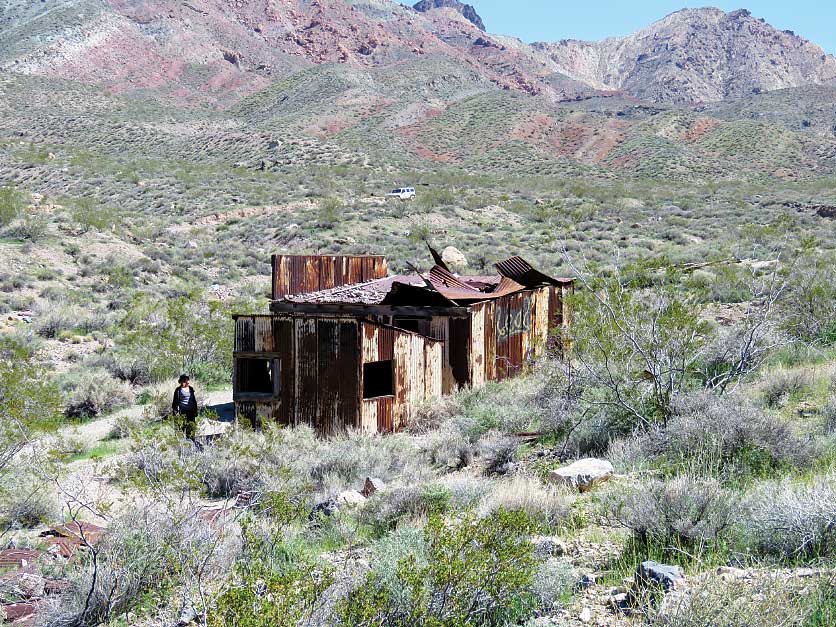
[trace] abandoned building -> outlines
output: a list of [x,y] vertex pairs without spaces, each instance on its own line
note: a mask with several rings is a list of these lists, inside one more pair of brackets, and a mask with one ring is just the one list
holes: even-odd
[[567,297],[573,280],[548,277],[517,256],[497,264],[497,276],[457,276],[450,272],[433,250],[437,263],[428,274],[389,275],[385,258],[378,256],[273,256],[273,295],[270,315],[235,315],[233,392],[237,418],[258,425],[270,420],[285,424],[309,424],[323,435],[351,428],[382,432],[402,430],[420,402],[466,387],[516,375],[569,321]]

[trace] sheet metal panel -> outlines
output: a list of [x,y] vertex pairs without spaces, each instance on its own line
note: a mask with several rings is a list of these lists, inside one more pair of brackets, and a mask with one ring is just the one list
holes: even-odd
[[253,344],[255,352],[272,352],[275,350],[274,346],[272,318],[268,316],[258,316],[253,318],[253,333],[254,335]]
[[254,324],[252,316],[240,316],[235,321],[235,327],[234,350],[237,352],[253,352],[255,349]]
[[313,318],[303,319],[295,319],[295,331],[296,337],[297,359],[295,395],[296,414],[297,422],[313,426],[317,425],[318,391],[318,351],[317,320]]
[[357,283],[384,278],[388,272],[387,260],[381,256],[331,256],[309,255],[272,255],[272,299],[277,300],[289,295],[309,293],[353,283]]
[[471,307],[471,347],[469,363],[470,369],[470,382],[473,387],[484,385],[486,378],[486,358],[485,335],[485,319],[487,311],[484,303],[480,303]]
[[273,325],[274,342],[281,357],[281,364],[280,368],[281,380],[278,393],[279,401],[277,412],[277,420],[282,424],[286,425],[295,424],[296,413],[295,402],[295,386],[297,365],[296,360],[294,320],[288,318],[275,318]]
[[325,435],[332,435],[340,430],[339,420],[340,416],[339,380],[341,371],[345,367],[340,352],[340,321],[328,319],[319,319],[317,323],[317,345],[318,353],[316,357],[318,367],[317,396],[317,408],[314,426],[318,433]]

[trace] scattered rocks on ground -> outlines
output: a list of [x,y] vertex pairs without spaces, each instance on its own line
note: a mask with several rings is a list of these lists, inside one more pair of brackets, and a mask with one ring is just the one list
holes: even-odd
[[530,539],[534,547],[535,554],[541,557],[558,556],[564,556],[567,552],[567,543],[555,536],[533,536]]
[[641,563],[637,570],[635,579],[636,585],[644,587],[651,585],[661,586],[666,591],[673,589],[680,582],[685,579],[685,575],[683,569],[678,566],[667,565],[652,561],[646,561]]
[[581,492],[585,492],[591,489],[597,484],[607,480],[614,474],[614,469],[611,463],[605,460],[590,458],[579,460],[567,466],[553,470],[549,474],[549,480],[554,483],[576,489]]

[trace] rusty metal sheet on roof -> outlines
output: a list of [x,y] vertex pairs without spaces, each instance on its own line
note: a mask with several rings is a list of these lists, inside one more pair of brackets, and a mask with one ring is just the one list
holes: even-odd
[[549,276],[535,269],[530,263],[518,256],[515,256],[494,265],[502,276],[513,280],[526,287],[534,287],[545,284],[552,285],[560,285],[571,283],[572,279],[563,278],[557,279]]
[[488,291],[483,291],[470,284],[463,277],[458,277],[438,266],[434,266],[430,272],[429,281],[440,294],[453,301],[479,301],[495,299],[524,290],[524,286],[507,277],[502,277],[494,288]]
[[325,290],[305,294],[287,295],[282,299],[286,302],[304,304],[355,304],[372,305],[381,304],[396,282],[409,285],[423,285],[424,281],[419,275],[398,275],[349,285],[340,286]]

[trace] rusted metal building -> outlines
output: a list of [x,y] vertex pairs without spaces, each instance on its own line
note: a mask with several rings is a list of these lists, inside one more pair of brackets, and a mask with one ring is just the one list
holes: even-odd
[[566,296],[572,288],[572,279],[555,279],[536,270],[518,256],[497,264],[498,276],[455,276],[440,262],[427,274],[387,276],[384,257],[298,256],[273,256],[273,298],[270,315],[235,315],[234,392],[236,415],[257,425],[272,419],[283,424],[309,424],[325,435],[351,428],[388,433],[404,428],[418,403],[462,387],[475,386],[514,375],[546,348],[554,330],[567,326],[570,319]]

